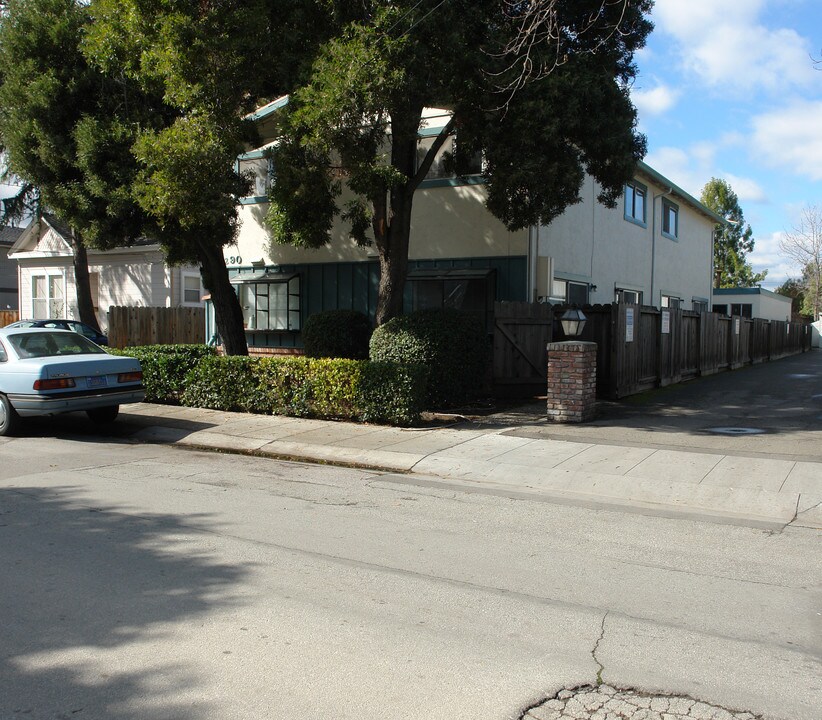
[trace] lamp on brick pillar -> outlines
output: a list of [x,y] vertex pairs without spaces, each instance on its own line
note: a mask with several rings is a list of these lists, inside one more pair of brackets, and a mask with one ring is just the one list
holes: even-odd
[[559,319],[566,337],[570,339],[563,342],[549,343],[547,347],[547,419],[552,422],[563,423],[584,422],[593,418],[595,414],[596,388],[596,364],[597,344],[592,342],[583,342],[578,339],[584,328],[586,321],[585,315],[579,309],[569,309]]
[[587,319],[580,309],[569,309],[564,312],[560,319],[561,326],[566,337],[579,337],[582,333]]

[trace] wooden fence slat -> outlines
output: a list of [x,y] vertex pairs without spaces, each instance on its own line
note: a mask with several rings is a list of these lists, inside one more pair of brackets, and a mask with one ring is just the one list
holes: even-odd
[[108,314],[109,326],[109,342],[112,347],[120,348],[130,346],[161,344],[193,344],[205,342],[205,309],[197,307],[177,307],[173,308],[155,307],[122,307],[110,307]]
[[[601,397],[619,398],[649,389],[754,363],[766,361],[809,350],[812,338],[809,327],[802,324],[724,316],[717,314],[621,304],[583,307],[588,322],[580,339],[597,343],[597,394]],[[519,384],[523,390],[534,387],[543,376],[545,339],[551,340],[552,314],[564,313],[565,307],[522,303],[496,303],[495,310],[497,317],[494,351],[494,382],[497,387]],[[632,339],[628,339],[628,311],[633,313]],[[668,332],[663,334],[663,321]]]
[[2,310],[0,313],[0,327],[3,327],[19,320],[19,315],[18,311],[10,310]]

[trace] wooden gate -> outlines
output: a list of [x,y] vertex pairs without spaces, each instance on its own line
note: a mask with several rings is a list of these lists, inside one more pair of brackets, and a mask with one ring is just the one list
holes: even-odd
[[520,397],[545,394],[547,359],[546,346],[552,339],[553,312],[550,305],[522,302],[496,302],[494,306],[493,371],[494,392],[497,396]]

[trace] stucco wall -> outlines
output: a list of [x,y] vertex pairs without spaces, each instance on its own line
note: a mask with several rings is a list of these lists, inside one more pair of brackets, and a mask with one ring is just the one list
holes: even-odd
[[[409,254],[410,259],[435,259],[440,258],[522,256],[527,254],[527,231],[510,232],[488,212],[484,205],[485,190],[481,184],[422,188],[414,196]],[[374,247],[360,248],[347,235],[346,225],[338,219],[331,230],[331,243],[317,250],[306,250],[273,244],[264,225],[264,217],[268,207],[265,202],[240,206],[241,225],[236,244],[225,248],[224,254],[230,267],[247,267],[255,263],[266,265],[286,265],[308,263],[352,262],[365,261],[376,256]]]
[[647,188],[645,226],[624,218],[624,199],[620,198],[615,208],[607,208],[596,200],[598,189],[592,178],[587,177],[582,192],[582,202],[572,206],[550,224],[539,228],[538,255],[554,258],[554,276],[594,284],[589,297],[592,303],[609,303],[613,301],[616,287],[642,291],[644,304],[660,306],[662,294],[682,298],[684,309],[691,309],[694,297],[710,302],[713,221],[677,197],[673,198],[679,209],[679,229],[677,241],[670,239],[661,233],[662,194],[668,190],[642,177],[641,181]]

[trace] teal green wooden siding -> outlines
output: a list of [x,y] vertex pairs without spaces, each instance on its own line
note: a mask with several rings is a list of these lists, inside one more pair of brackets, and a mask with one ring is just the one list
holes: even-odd
[[[301,327],[310,315],[326,310],[339,309],[353,309],[368,315],[373,321],[376,311],[379,277],[379,266],[377,262],[355,263],[301,264],[277,266],[276,271],[286,273],[299,273],[301,278]],[[510,257],[467,258],[409,261],[409,270],[426,269],[490,268],[496,270],[496,300],[522,301],[526,300],[527,260],[525,256]],[[302,347],[300,333],[292,331],[272,332],[247,331],[248,346],[294,348]],[[259,272],[262,268],[242,268],[230,271],[231,278]],[[406,287],[404,302],[406,312],[410,307],[411,297],[410,288]]]

